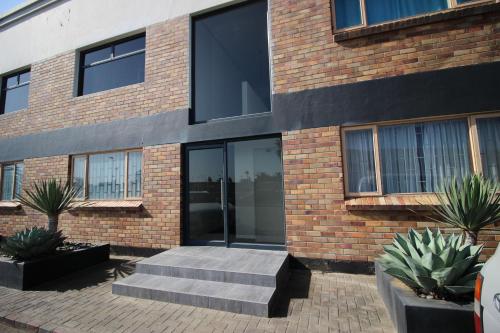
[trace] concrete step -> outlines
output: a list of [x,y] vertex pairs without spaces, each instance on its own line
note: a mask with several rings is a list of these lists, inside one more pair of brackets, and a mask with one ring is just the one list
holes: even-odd
[[288,280],[288,252],[278,251],[243,249],[229,249],[221,247],[179,247],[140,261],[136,266],[136,272],[146,274],[223,282],[270,287],[278,287],[281,282]]
[[245,314],[260,316],[269,316],[276,296],[276,288],[272,287],[255,286],[231,283],[165,276],[137,273],[112,284],[112,290],[113,294],[153,300],[169,302]]

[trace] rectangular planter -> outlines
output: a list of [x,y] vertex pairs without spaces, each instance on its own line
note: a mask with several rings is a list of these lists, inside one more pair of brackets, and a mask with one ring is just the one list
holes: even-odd
[[388,310],[395,327],[399,333],[416,333],[420,332],[431,333],[441,333],[445,332],[464,333],[469,333],[474,332],[473,303],[460,304],[452,302],[437,300],[430,300],[418,297],[411,289],[395,278],[384,272],[382,267],[379,263],[375,263],[375,268],[378,290],[381,295]]
[[84,249],[80,249],[73,251],[33,260],[27,261],[0,260],[0,286],[24,290],[28,289],[34,286],[50,280],[56,279],[65,275],[96,264],[109,260],[110,248],[110,244],[105,244]]

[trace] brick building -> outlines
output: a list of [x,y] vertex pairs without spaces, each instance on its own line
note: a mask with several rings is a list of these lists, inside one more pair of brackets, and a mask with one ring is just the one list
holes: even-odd
[[[0,234],[7,235],[26,226],[45,223],[44,217],[12,200],[35,180],[52,177],[70,181],[81,187],[81,199],[92,204],[61,215],[60,226],[73,241],[110,242],[117,251],[151,251],[193,244],[215,244],[223,246],[287,249],[293,256],[315,263],[314,259],[364,263],[372,261],[396,232],[433,225],[427,217],[426,206],[435,202],[431,193],[445,180],[474,171],[499,179],[500,165],[500,114],[500,29],[500,4],[495,1],[436,0],[420,1],[381,0],[268,0],[242,1],[210,0],[162,1],[34,0],[0,17],[0,75],[2,79],[0,113],[0,157],[1,169]],[[488,256],[500,240],[500,231],[487,231],[482,234]]]

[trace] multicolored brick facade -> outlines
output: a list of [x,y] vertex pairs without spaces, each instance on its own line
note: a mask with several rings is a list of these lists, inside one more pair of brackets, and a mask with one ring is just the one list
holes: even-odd
[[[273,95],[286,94],[410,74],[500,61],[500,4],[477,4],[488,8],[471,15],[334,42],[331,0],[270,0],[270,50]],[[366,197],[355,205],[345,196],[340,125],[281,131],[285,202],[286,249],[295,257],[365,262],[374,260],[384,245],[390,242],[394,232],[405,232],[411,227],[421,228],[436,225],[427,218],[427,213],[414,214],[405,205],[405,201],[414,208],[418,196],[393,196],[397,204]],[[63,129],[190,109],[190,17],[186,15],[146,27],[146,71],[145,82],[75,98],[77,52],[71,51],[31,65],[32,76],[28,109],[0,116],[0,138],[11,138]],[[166,249],[182,245],[183,216],[182,201],[183,169],[182,142],[139,147],[143,149],[143,209],[82,209],[63,214],[59,223],[71,240],[86,242],[107,242],[120,247]],[[35,180],[51,177],[67,180],[70,175],[70,155],[26,158],[23,184],[27,187]],[[30,225],[45,223],[45,218],[27,207],[16,210],[0,208],[0,234],[6,235]],[[500,230],[482,233],[481,240],[486,243],[486,255],[490,256],[500,239]]]

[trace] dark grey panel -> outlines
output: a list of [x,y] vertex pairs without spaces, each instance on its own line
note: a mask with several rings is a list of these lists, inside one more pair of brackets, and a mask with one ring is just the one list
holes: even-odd
[[500,110],[500,94],[498,90],[500,83],[500,62],[442,70],[401,76],[300,92],[291,94],[281,94],[274,96],[273,109],[278,126],[290,129],[312,128],[330,125],[347,125],[390,120],[394,120],[430,116]]
[[189,125],[188,109],[162,113],[150,116],[110,122],[109,123],[70,128],[0,140],[0,161],[22,160],[28,158],[141,147],[159,144],[195,142],[279,133],[283,131],[337,125],[347,125],[389,120],[394,120],[430,116],[500,110],[500,94],[498,90],[500,83],[500,62],[455,68],[370,81],[273,96],[273,112],[244,117],[213,121],[201,124]]

